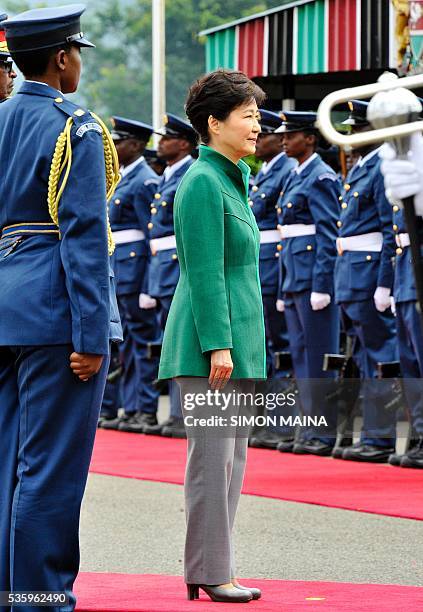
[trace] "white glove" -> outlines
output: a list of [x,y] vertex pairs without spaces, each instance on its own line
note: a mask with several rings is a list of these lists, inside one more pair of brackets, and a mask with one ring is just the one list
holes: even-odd
[[331,302],[331,295],[324,293],[312,292],[310,298],[310,303],[313,311],[321,310],[327,307]]
[[415,211],[417,215],[423,216],[423,137],[421,133],[413,133],[410,139],[410,150],[408,154],[408,160],[403,160],[397,159],[397,154],[391,145],[387,143],[381,148],[379,155],[382,159],[381,170],[384,176],[385,181],[386,197],[390,202],[398,205],[401,200],[405,198],[414,196]]
[[153,298],[147,294],[145,294],[141,293],[139,297],[139,305],[140,309],[152,309],[156,307],[157,303],[156,299]]
[[379,312],[383,312],[391,307],[391,302],[390,289],[385,287],[377,287],[377,288],[374,294],[374,300],[376,308]]
[[285,310],[285,304],[283,300],[279,299],[276,302],[276,308],[278,312],[284,312]]

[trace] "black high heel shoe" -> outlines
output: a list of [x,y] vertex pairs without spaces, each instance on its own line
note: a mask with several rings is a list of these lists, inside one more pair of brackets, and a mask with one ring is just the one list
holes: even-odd
[[234,585],[237,589],[249,591],[252,594],[253,600],[257,600],[261,598],[262,594],[261,590],[257,588],[251,587],[246,587],[237,583],[238,584]]
[[187,585],[187,594],[188,600],[192,600],[199,599],[199,589],[201,588],[210,598],[213,602],[236,603],[247,603],[253,599],[252,593],[246,589],[239,589],[235,586],[231,588],[224,588],[218,585],[188,584]]

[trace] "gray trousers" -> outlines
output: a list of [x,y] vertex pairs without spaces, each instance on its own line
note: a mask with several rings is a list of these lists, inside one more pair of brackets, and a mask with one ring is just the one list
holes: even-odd
[[[236,427],[222,428],[220,432],[215,428],[206,426],[190,428],[186,426],[188,441],[187,461],[184,486],[187,529],[185,545],[185,557],[184,564],[185,582],[212,585],[229,583],[236,575],[232,532],[243,481],[245,470],[248,442],[248,428]],[[189,394],[201,392],[205,393],[209,388],[207,378],[177,378],[180,387],[182,410],[184,418],[196,416],[200,409],[200,405],[192,407],[196,400],[191,400],[191,409],[187,410],[185,399]],[[222,393],[254,393],[254,382],[247,380],[231,380]],[[215,406],[201,406],[200,416],[222,413],[220,407],[215,410]],[[225,416],[236,415],[244,411],[234,404],[225,411]]]

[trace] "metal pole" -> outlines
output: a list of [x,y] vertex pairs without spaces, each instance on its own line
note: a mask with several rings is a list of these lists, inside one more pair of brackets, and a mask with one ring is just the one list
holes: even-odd
[[[153,126],[155,130],[159,129],[163,124],[163,117],[166,107],[166,93],[165,82],[166,78],[165,69],[165,0],[152,0],[152,97],[153,119]],[[156,149],[158,142],[159,136],[154,134],[154,146]]]

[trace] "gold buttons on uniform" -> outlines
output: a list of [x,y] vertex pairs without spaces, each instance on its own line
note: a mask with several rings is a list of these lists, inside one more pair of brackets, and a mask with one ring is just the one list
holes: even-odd
[[287,205],[287,208],[292,208],[293,205],[290,201]]
[[149,228],[147,229],[152,229],[153,227],[153,223],[149,222],[151,223],[148,223],[147,227]]
[[400,247],[396,249],[396,253],[397,255],[401,255],[403,251],[402,248],[401,249]]
[[178,258],[177,255],[178,254],[172,254],[172,260],[176,260]]
[[338,199],[340,199],[338,200],[342,202],[343,198],[342,194],[341,197],[340,195]]
[[253,185],[252,190],[253,192],[257,192],[259,188],[258,187],[257,185]]
[[278,259],[279,255],[279,252],[276,252],[275,254],[275,258],[276,256]]
[[166,201],[162,201],[164,202],[161,202],[161,204],[163,207],[167,206],[167,202]]
[[284,195],[284,191],[281,191],[280,194],[280,196],[283,196]]
[[262,199],[265,199],[266,198],[266,194],[264,193],[262,193],[261,196]]
[[161,198],[161,194],[159,193],[155,193],[154,198],[157,200]]
[[130,252],[130,257],[132,258],[136,256],[136,253],[133,251]]
[[343,209],[347,209],[348,205],[344,202],[343,204],[342,202],[341,208]]
[[279,244],[277,246],[277,250],[280,251],[281,251],[283,247],[281,246],[283,245]]
[[351,188],[351,186],[347,183],[345,183],[344,186],[345,191],[349,191]]
[[342,222],[341,221],[337,221],[337,226],[338,228],[342,227]]
[[152,207],[151,210],[151,214],[155,215],[157,213],[157,209],[154,207]]
[[307,251],[311,251],[313,247],[311,246],[313,245],[307,245]]
[[119,205],[121,202],[122,201],[118,198],[117,197],[114,201],[115,205]]
[[396,212],[400,211],[399,210],[399,206],[395,205],[393,207],[393,211]]
[[372,260],[372,256],[371,255],[367,255],[366,258],[367,261],[371,261]]
[[398,227],[395,223],[393,226],[393,230],[396,231],[398,230]]
[[57,97],[56,99],[55,97],[55,102],[57,103],[61,103],[63,102],[63,98],[61,97]]
[[279,206],[277,209],[277,213],[280,214],[281,214],[282,210]]
[[77,109],[74,113],[75,116],[80,117],[84,115],[85,113],[86,112],[82,109]]
[[359,196],[359,193],[358,192],[354,192],[353,196],[356,198],[360,197]]

